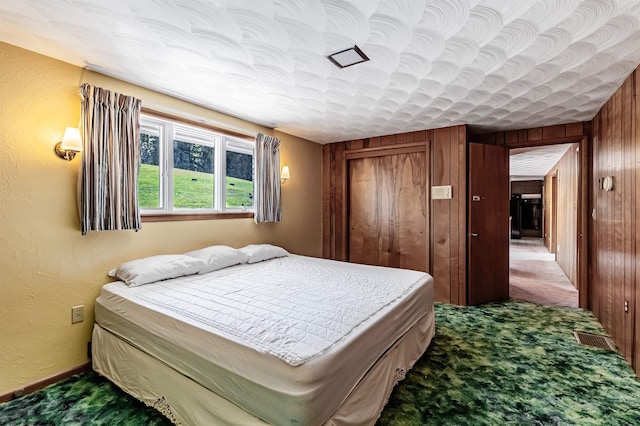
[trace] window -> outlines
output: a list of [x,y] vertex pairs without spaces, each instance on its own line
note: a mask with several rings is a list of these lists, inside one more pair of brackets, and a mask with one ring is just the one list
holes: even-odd
[[143,214],[217,213],[226,212],[241,212],[253,209],[254,142],[185,124],[147,116],[141,116],[141,155],[142,161],[138,185],[140,207]]

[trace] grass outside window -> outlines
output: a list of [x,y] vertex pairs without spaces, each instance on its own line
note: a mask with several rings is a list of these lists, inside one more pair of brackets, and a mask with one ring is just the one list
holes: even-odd
[[[174,207],[179,209],[212,208],[213,202],[214,174],[197,172],[181,169],[174,169]],[[139,201],[141,208],[155,208],[159,206],[160,183],[159,174],[159,166],[142,164],[139,176]],[[253,182],[231,177],[226,177],[227,201],[227,206],[233,208],[253,205]]]

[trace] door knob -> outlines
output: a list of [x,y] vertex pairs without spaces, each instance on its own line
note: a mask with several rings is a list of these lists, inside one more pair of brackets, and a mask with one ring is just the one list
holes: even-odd
[[474,237],[478,237],[478,234],[476,233],[471,233],[471,236]]

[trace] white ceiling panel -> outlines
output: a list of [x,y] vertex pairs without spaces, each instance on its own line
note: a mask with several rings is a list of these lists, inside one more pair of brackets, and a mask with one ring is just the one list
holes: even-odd
[[[321,143],[469,123],[480,131],[509,130],[590,120],[640,62],[640,1],[630,0],[164,0],[3,0],[0,4],[0,41],[18,46],[265,125]],[[357,44],[371,60],[340,70],[326,59],[326,55]]]
[[562,144],[558,145],[553,145],[538,147],[510,149],[510,175],[512,180],[543,179],[567,152],[572,144]]

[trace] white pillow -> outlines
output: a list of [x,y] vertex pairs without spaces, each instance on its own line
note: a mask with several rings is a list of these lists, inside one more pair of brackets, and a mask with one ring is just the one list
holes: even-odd
[[123,281],[128,285],[132,287],[182,276],[196,274],[205,267],[205,263],[200,259],[190,256],[179,254],[175,255],[159,255],[130,261],[122,264],[117,268],[109,272],[110,276],[115,277]]
[[244,253],[248,256],[247,264],[255,263],[275,258],[281,257],[288,256],[289,253],[284,249],[280,247],[268,244],[260,244],[256,245],[248,245],[240,249]]
[[201,260],[205,263],[205,267],[199,271],[199,274],[203,274],[235,265],[247,262],[248,256],[240,250],[228,246],[220,245],[216,245],[185,253],[186,255],[195,257]]

